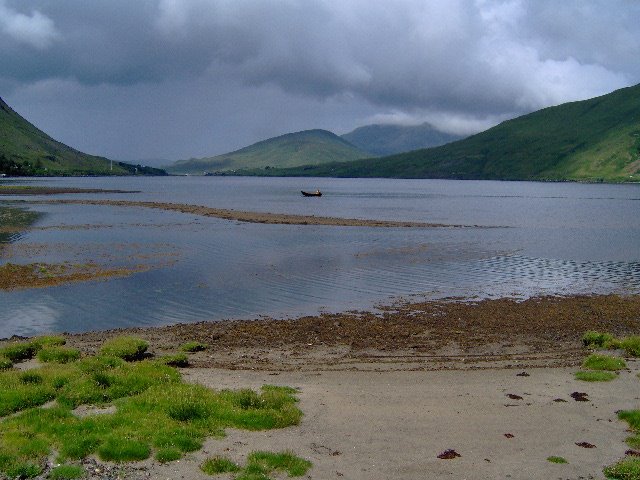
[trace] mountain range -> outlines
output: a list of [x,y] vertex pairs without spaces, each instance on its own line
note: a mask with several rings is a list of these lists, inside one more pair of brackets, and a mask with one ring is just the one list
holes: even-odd
[[269,171],[268,175],[301,176],[425,178],[524,180],[615,182],[640,181],[640,85],[619,89],[609,94],[587,100],[572,102],[540,110],[502,123],[476,135],[442,146],[379,158]]

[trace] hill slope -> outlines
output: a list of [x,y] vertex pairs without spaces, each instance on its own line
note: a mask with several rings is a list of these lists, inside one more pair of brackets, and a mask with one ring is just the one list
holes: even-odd
[[640,181],[640,85],[635,85],[597,98],[550,107],[503,123],[484,132],[444,146],[371,160],[294,169],[269,174],[360,177],[491,179],[530,180],[627,181]]
[[347,134],[340,136],[357,147],[379,156],[389,155],[443,145],[463,138],[462,136],[454,135],[438,131],[429,122],[414,126],[407,126],[384,124],[377,124],[360,127]]
[[111,161],[105,158],[89,155],[76,150],[53,139],[30,123],[13,110],[0,98],[0,172],[9,175],[85,175],[92,174],[109,175],[122,175],[135,173],[156,174],[165,173],[160,170],[147,167],[136,166],[114,161],[111,169]]
[[221,155],[212,157],[179,161],[165,168],[169,173],[178,174],[202,174],[206,172],[217,172],[247,169],[284,168],[302,165],[315,165],[328,162],[347,161],[370,157],[371,154],[360,150],[331,132],[323,130],[309,130],[287,134],[262,141],[236,151]]

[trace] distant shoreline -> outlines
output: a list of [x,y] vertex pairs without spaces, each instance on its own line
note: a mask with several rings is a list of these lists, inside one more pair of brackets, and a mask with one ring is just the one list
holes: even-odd
[[46,195],[69,194],[103,193],[139,193],[139,191],[124,190],[116,189],[84,188],[62,187],[52,187],[23,185],[0,185],[0,196],[17,195]]

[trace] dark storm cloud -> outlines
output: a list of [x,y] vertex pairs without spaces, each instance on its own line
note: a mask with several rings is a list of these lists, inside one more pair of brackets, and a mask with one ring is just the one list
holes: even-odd
[[[290,129],[287,110],[303,129],[320,119],[323,127],[336,130],[374,120],[414,123],[429,120],[450,131],[473,132],[510,116],[566,101],[590,97],[640,81],[640,67],[636,59],[640,46],[640,35],[635,24],[640,15],[640,3],[622,0],[590,1],[395,0],[295,0],[265,1],[233,0],[117,0],[90,2],[83,0],[0,0],[0,86],[27,110],[46,119],[42,105],[52,106],[49,95],[68,96],[80,115],[83,102],[105,105],[101,115],[130,116],[156,124],[156,133],[176,127],[174,121],[158,122],[158,101],[175,106],[193,105],[193,118],[183,109],[178,116],[184,122],[209,121],[211,136],[194,142],[192,153],[226,148],[220,144],[239,146],[248,135],[230,133],[226,119],[234,118],[249,131],[264,131],[266,137]],[[257,108],[274,108],[268,127],[258,124]],[[187,145],[171,151],[171,155],[190,156]],[[140,144],[129,151],[142,152],[145,133],[139,130]],[[149,157],[158,143],[147,133]],[[278,97],[277,105],[260,97],[261,93]],[[98,137],[91,142],[100,150]]]

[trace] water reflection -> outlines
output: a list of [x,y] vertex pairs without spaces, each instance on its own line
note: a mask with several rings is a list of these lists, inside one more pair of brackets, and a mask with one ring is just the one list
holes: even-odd
[[251,318],[259,315],[290,316],[355,308],[369,309],[378,302],[389,302],[393,297],[415,295],[437,298],[446,296],[487,297],[616,292],[640,293],[640,221],[637,215],[638,186],[533,184],[522,182],[481,182],[318,179],[312,187],[327,193],[320,202],[305,202],[299,195],[301,179],[209,179],[52,179],[44,181],[59,186],[118,188],[143,191],[140,195],[118,194],[107,198],[177,202],[225,208],[360,218],[384,218],[458,224],[505,225],[510,228],[476,229],[393,229],[245,224],[185,214],[140,208],[81,205],[39,205],[32,207],[46,213],[31,230],[16,237],[4,252],[4,261],[82,262],[96,259],[108,265],[133,265],[147,261],[158,266],[130,277],[68,285],[42,290],[0,292],[0,337],[49,331],[72,331],[231,318]]

